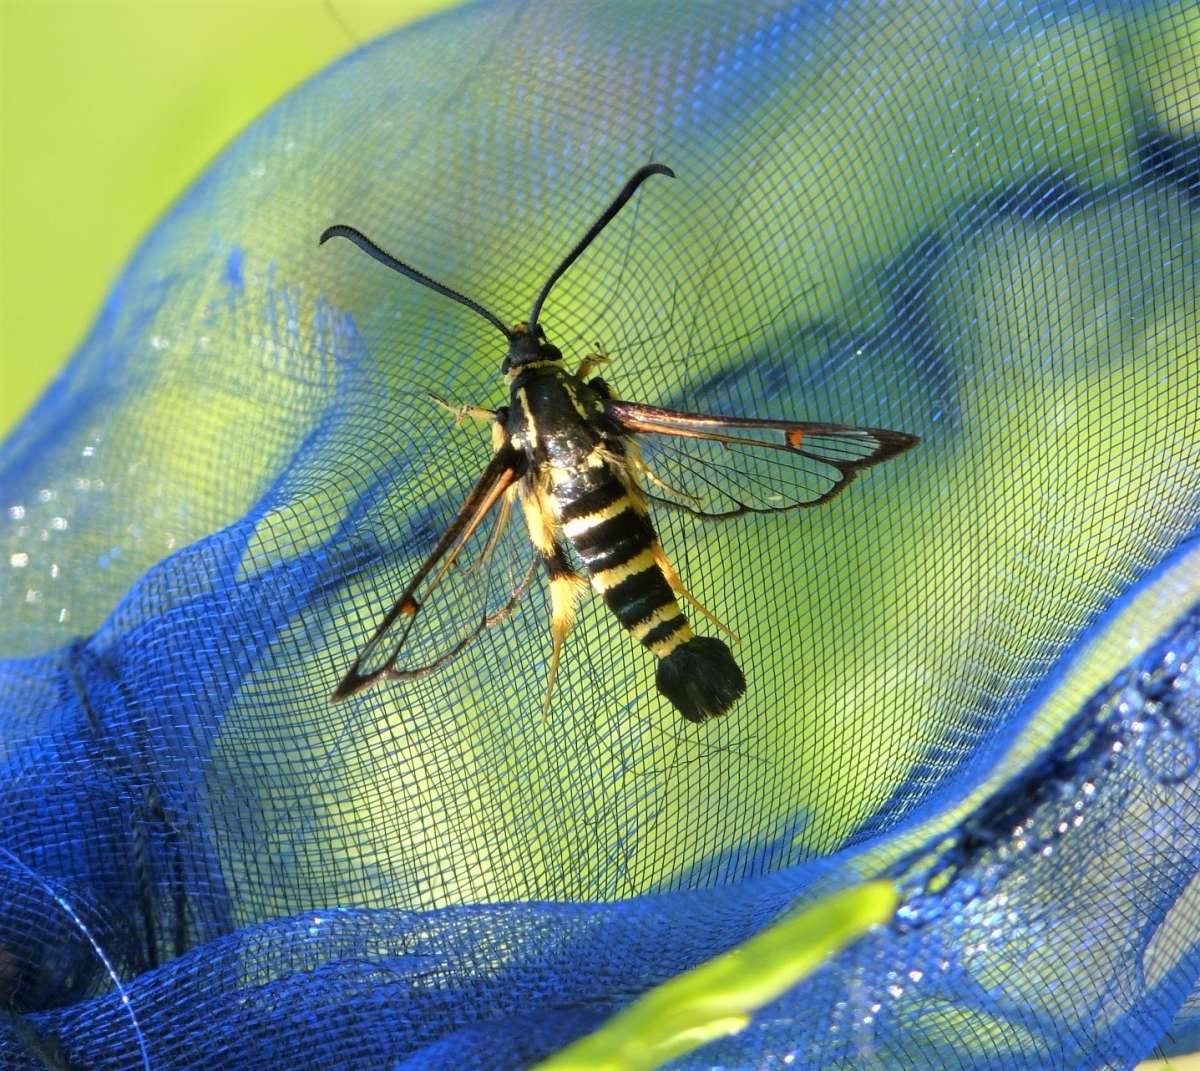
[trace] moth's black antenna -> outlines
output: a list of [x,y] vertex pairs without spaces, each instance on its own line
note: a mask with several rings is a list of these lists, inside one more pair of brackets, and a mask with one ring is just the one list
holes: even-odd
[[393,257],[356,229],[343,225],[332,225],[320,235],[319,244],[323,244],[331,238],[340,236],[349,240],[373,258],[386,266],[474,311],[490,322],[507,337],[511,339],[511,332],[498,317],[470,298],[440,283],[414,268]]
[[644,166],[634,173],[613,201],[553,272],[543,287],[534,304],[528,323],[531,330],[536,326],[541,309],[553,285],[630,199],[642,182],[652,175],[660,174],[675,178],[674,172],[668,166],[658,163],[652,163]]

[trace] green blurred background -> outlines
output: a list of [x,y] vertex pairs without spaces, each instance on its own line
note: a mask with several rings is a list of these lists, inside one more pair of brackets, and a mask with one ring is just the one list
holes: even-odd
[[234,0],[0,0],[0,437],[9,431],[81,340],[116,275],[143,235],[231,138],[284,93],[357,44],[437,9],[453,6],[451,0],[270,0],[251,4]]
[[[144,234],[227,141],[284,93],[357,44],[428,13],[453,5],[453,0],[279,0],[257,4],[209,0],[0,0],[0,227],[0,437],[11,428],[81,340],[114,277]],[[1195,1057],[1174,1061],[1178,1070],[1200,1068]]]

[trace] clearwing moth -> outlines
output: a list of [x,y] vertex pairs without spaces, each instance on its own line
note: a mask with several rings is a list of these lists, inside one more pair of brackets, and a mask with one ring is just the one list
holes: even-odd
[[[683,598],[719,629],[733,636],[685,587],[659,542],[648,510],[651,501],[712,520],[823,504],[842,491],[860,469],[891,458],[918,442],[915,436],[890,430],[823,423],[749,419],[691,413],[617,399],[603,379],[590,375],[607,358],[588,354],[572,375],[537,321],[551,288],[651,175],[675,176],[665,164],[651,163],[638,169],[544,283],[527,320],[509,327],[483,306],[391,256],[359,231],[343,224],[326,228],[319,241],[343,237],[381,263],[479,314],[505,337],[508,348],[501,367],[509,390],[508,404],[492,410],[433,400],[462,418],[468,416],[491,424],[493,456],[454,518],[335,689],[331,701],[338,702],[381,680],[413,680],[435,672],[513,611],[542,565],[549,576],[552,645],[543,715],[547,714],[564,641],[575,621],[579,598],[590,582],[625,629],[657,658],[656,688],[693,723],[724,714],[745,691],[745,678],[725,641],[693,632],[678,599]],[[442,635],[424,637],[442,649],[422,665],[400,668],[399,656],[427,620],[437,629],[456,616],[430,614],[453,566],[491,513],[495,518],[476,565],[486,567],[516,498],[520,503],[535,554],[524,574],[504,585],[504,599]],[[639,450],[639,441],[670,441],[662,456],[711,490],[702,497],[674,488],[670,472],[652,472]]]

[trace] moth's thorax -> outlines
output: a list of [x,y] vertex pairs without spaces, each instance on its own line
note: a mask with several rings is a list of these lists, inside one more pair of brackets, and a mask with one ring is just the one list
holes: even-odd
[[534,364],[521,369],[511,378],[508,429],[515,442],[524,448],[535,466],[548,466],[564,469],[585,465],[605,438],[601,419],[604,409],[603,402],[597,392],[556,363],[546,365]]

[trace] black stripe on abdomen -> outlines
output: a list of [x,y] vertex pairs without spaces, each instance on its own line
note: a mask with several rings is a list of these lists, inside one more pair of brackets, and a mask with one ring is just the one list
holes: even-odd
[[656,564],[652,564],[647,567],[631,574],[603,591],[603,599],[624,627],[631,628],[647,618],[656,610],[663,606],[676,604],[674,594]]
[[556,492],[559,504],[561,520],[564,524],[571,521],[584,518],[608,508],[626,495],[624,489],[616,479],[606,479],[597,486],[572,499],[564,501],[561,491]]
[[639,514],[628,504],[625,509],[578,534],[573,540],[573,544],[581,559],[593,574],[621,565],[654,544],[655,534],[647,518]]
[[670,640],[681,630],[691,631],[686,618],[677,608],[674,614],[651,628],[641,638],[641,642],[653,651],[656,646]]

